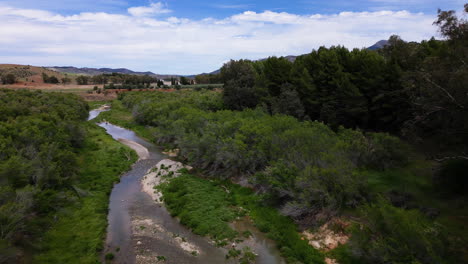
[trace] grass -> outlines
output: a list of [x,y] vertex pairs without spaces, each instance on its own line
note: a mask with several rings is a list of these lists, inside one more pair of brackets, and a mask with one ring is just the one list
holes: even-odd
[[[258,228],[276,242],[279,250],[288,263],[324,263],[322,254],[310,246],[300,236],[296,226],[290,218],[280,215],[276,209],[263,205],[260,198],[251,190],[229,182],[211,181],[187,174],[173,179],[161,187],[164,201],[172,215],[180,218],[181,223],[189,227],[196,233],[202,235],[208,235],[217,240],[227,239],[233,241],[237,238],[243,238],[245,234],[239,234],[228,226],[228,222],[232,221],[238,216],[248,214]],[[235,257],[230,253],[228,257]],[[226,192],[224,188],[230,191]]]
[[[81,170],[75,187],[84,191],[79,203],[66,208],[57,215],[58,220],[50,230],[45,233],[40,254],[35,259],[34,263],[99,263],[99,258],[103,245],[107,223],[107,219],[109,196],[115,182],[118,182],[121,174],[129,169],[137,158],[136,154],[130,149],[114,140],[101,128],[89,122],[86,127],[88,132],[84,148],[80,150],[80,157],[79,162]],[[131,159],[126,158],[129,153]]]
[[185,174],[173,179],[167,184],[160,186],[163,193],[163,198],[171,215],[179,217],[181,223],[191,228],[194,233],[205,236],[208,235],[216,240],[220,240],[227,239],[232,240],[238,235],[233,229],[229,227],[228,223],[236,218],[236,211],[232,208],[232,204],[227,193],[223,190],[210,182],[187,174]]
[[275,241],[281,254],[288,263],[324,263],[323,256],[320,252],[309,245],[307,240],[303,240],[299,233],[297,226],[290,218],[280,214],[277,209],[264,205],[260,196],[256,195],[252,190],[226,181],[223,185],[228,186],[233,200],[236,205],[246,209],[250,217],[259,230],[267,234],[268,237]]
[[110,104],[111,101],[90,101],[89,103],[88,101],[89,109],[92,110],[98,108],[103,105],[108,104]]
[[195,90],[202,89],[207,89],[222,88],[223,86],[222,82],[221,84],[202,84],[184,85],[180,85],[182,89],[197,89]]

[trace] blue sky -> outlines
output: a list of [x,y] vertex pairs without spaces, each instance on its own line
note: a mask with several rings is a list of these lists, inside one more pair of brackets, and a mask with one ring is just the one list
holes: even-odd
[[[316,13],[323,14],[338,13],[344,11],[366,11],[389,10],[395,11],[404,10],[412,12],[422,12],[430,14],[435,14],[438,8],[445,9],[459,9],[463,6],[464,0],[359,0],[355,1],[337,0],[269,0],[251,1],[247,0],[215,1],[171,0],[163,2],[181,17],[197,19],[208,17],[220,18],[235,14],[246,10],[260,12],[265,10],[278,11],[299,14],[312,14]],[[145,0],[101,0],[97,1],[89,0],[2,0],[0,3],[4,3],[14,7],[25,8],[41,9],[58,12],[62,14],[71,14],[79,12],[107,12],[126,13],[127,8],[135,6],[143,6],[148,5],[149,1]]]
[[277,56],[306,53],[320,46],[343,45],[349,48],[363,48],[396,33],[406,40],[419,41],[437,35],[437,30],[432,25],[438,8],[461,10],[465,0],[361,0],[355,1],[333,0],[288,0],[250,1],[246,0],[206,1],[171,0],[161,2],[142,0],[0,0],[0,63],[8,63],[89,67],[124,67],[136,70],[169,73],[191,74],[215,70],[228,60],[241,58],[256,59],[273,55]]

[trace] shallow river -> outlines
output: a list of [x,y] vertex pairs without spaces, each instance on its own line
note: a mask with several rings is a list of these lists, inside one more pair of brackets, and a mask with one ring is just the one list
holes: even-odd
[[[136,136],[134,132],[108,123],[97,124],[102,127],[115,139],[124,139],[133,141],[147,148],[149,152],[149,159],[140,160],[134,164],[130,171],[123,175],[119,183],[114,186],[110,198],[106,244],[105,253],[112,252],[115,257],[113,263],[157,263],[157,256],[163,256],[167,260],[163,263],[202,263],[206,264],[237,263],[232,260],[226,260],[225,256],[228,250],[222,248],[217,248],[206,238],[194,234],[187,228],[179,223],[177,219],[170,216],[166,209],[153,201],[149,195],[142,191],[140,182],[147,171],[161,160],[167,158],[158,147]],[[247,221],[242,221],[232,226],[240,231],[249,230],[253,235],[253,239],[249,245],[258,256],[255,263],[264,264],[284,263],[274,243]],[[142,232],[135,232],[135,221],[148,221],[165,232],[159,232],[155,235],[142,235]],[[195,256],[182,249],[174,240],[174,236],[182,237],[200,249],[200,254]],[[90,114],[89,120],[98,116],[101,110],[92,110]],[[148,256],[146,259],[140,256]],[[134,230],[132,231],[132,220]]]

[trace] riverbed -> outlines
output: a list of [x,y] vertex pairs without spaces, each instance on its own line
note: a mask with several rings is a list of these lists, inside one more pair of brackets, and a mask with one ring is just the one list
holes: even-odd
[[[133,148],[137,148],[140,158],[132,167],[132,169],[123,175],[119,183],[115,184],[110,196],[106,242],[103,256],[112,254],[114,263],[136,264],[153,263],[165,260],[164,263],[202,263],[206,264],[237,263],[234,259],[226,260],[227,249],[217,247],[207,238],[196,235],[187,228],[179,223],[177,219],[171,216],[164,206],[152,200],[151,196],[142,191],[141,181],[146,173],[160,161],[168,157],[162,153],[162,149],[138,137],[133,131],[113,125],[107,122],[97,124],[103,128],[115,139]],[[240,226],[234,223],[233,227],[240,227],[240,231],[249,230],[254,234],[250,240],[249,245],[258,256],[255,263],[266,264],[284,263],[273,241],[266,238],[265,234],[258,232],[253,225],[244,223]],[[107,109],[91,110],[89,120],[91,120]],[[190,245],[195,250],[187,250],[185,245]],[[142,153],[146,153],[144,157]]]

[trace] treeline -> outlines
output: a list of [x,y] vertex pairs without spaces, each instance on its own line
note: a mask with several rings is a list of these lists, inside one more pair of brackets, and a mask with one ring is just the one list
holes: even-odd
[[458,153],[466,152],[468,144],[468,95],[465,90],[468,85],[468,69],[465,64],[468,59],[468,24],[466,20],[457,18],[454,11],[439,11],[439,16],[435,23],[446,40],[431,39],[420,43],[402,41],[398,36],[392,36],[387,46],[377,52],[364,49],[349,50],[340,46],[328,48],[322,47],[298,58],[292,63],[285,58],[272,57],[262,61],[232,61],[224,65],[220,72],[224,85],[224,103],[229,109],[238,110],[262,106],[271,113],[282,113],[294,116],[303,120],[320,120],[335,129],[339,126],[375,131],[384,131],[402,135],[413,140],[427,139],[432,141],[440,155],[452,147],[458,148]]
[[202,74],[195,76],[195,82],[198,84],[218,84],[222,83],[221,75],[218,73],[214,73],[212,74]]
[[50,76],[45,73],[42,73],[42,78],[44,83],[58,84],[59,83],[67,84],[71,83],[72,79],[67,76],[64,77],[59,80],[56,76]]
[[355,49],[351,51],[343,47],[335,47],[327,48],[323,47],[309,54],[298,57],[293,63],[285,58],[271,57],[263,61],[254,62],[244,60],[228,62],[221,70],[224,84],[224,102],[229,109],[240,110],[262,105],[271,113],[283,113],[305,120],[321,120],[336,129],[340,124],[346,127],[388,131],[401,125],[409,115],[410,104],[407,100],[406,89],[401,85],[399,72],[395,65],[386,61],[382,56],[373,51]]
[[[92,82],[94,84],[106,84],[110,83],[117,84],[125,84],[138,85],[140,84],[147,85],[158,82],[158,78],[147,75],[138,75],[128,74],[114,73],[109,74],[102,74],[93,76],[88,78],[88,82]],[[87,76],[82,76],[85,77]]]
[[34,240],[42,235],[53,221],[53,215],[66,204],[77,198],[76,190],[72,184],[78,170],[76,150],[82,147],[85,133],[81,123],[88,115],[88,108],[87,104],[74,95],[25,91],[17,91],[2,89],[0,93],[0,262],[14,262],[17,255],[14,247],[25,247],[30,248]]
[[[121,84],[122,85],[144,86],[145,87],[151,84],[155,83],[162,86],[162,81],[154,77],[147,75],[137,75],[127,74],[113,73],[111,74],[103,74],[92,76],[82,75],[76,76],[75,80],[78,85],[99,84],[107,84],[109,83],[113,85]],[[42,78],[45,83],[51,83],[55,84],[60,83],[67,84],[71,83],[72,79],[67,76],[59,80],[56,76],[50,76],[45,73],[42,73]]]

